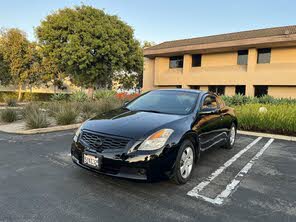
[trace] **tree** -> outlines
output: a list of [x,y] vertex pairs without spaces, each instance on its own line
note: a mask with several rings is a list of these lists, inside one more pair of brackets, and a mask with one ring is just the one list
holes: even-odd
[[6,64],[8,63],[4,60],[3,55],[0,51],[0,85],[8,85],[11,80],[11,76],[8,64]]
[[143,49],[151,47],[155,45],[156,45],[156,43],[152,41],[149,41],[145,40],[144,42],[143,40],[142,47]]
[[21,100],[23,86],[32,85],[37,82],[38,76],[38,71],[39,67],[38,63],[40,60],[36,44],[28,41],[25,33],[18,29],[14,28],[10,29],[5,29],[1,30],[1,34],[0,51],[3,56],[3,60],[9,68],[10,76],[6,79],[10,81],[5,83],[13,84],[18,86],[18,100]]
[[125,89],[129,89],[138,88],[138,79],[139,73],[133,72],[131,73],[121,72],[116,74],[114,78],[114,79],[120,86],[120,88]]
[[123,71],[130,72],[141,72],[143,65],[142,51],[139,43],[134,37],[133,29],[116,16],[112,16],[107,14],[103,11],[92,7],[83,5],[72,8],[65,8],[47,16],[36,30],[36,34],[42,49],[44,55],[47,60],[54,64],[58,71],[67,75],[75,85],[86,87],[106,87],[112,80],[114,73]]

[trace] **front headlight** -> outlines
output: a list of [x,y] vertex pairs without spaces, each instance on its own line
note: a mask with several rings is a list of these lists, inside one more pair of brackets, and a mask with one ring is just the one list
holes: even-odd
[[73,137],[74,142],[77,142],[78,140],[78,138],[81,132],[82,127],[84,124],[83,122],[80,127],[79,127],[75,133],[74,138]]
[[175,130],[169,129],[163,129],[161,130],[160,130],[150,136],[142,143],[138,149],[139,150],[154,150],[159,149],[164,146],[170,136],[174,131]]

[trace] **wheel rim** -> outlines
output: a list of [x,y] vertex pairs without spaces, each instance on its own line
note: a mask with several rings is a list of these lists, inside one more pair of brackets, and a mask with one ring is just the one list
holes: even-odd
[[191,147],[186,147],[188,148],[185,148],[182,154],[181,159],[180,169],[181,175],[184,179],[188,178],[192,170],[193,164],[193,151]]
[[235,127],[233,125],[230,132],[230,142],[231,146],[233,146],[235,141],[236,131]]

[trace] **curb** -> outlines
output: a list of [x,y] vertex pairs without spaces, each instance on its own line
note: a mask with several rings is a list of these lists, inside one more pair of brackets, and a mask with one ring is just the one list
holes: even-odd
[[238,130],[238,134],[254,136],[262,137],[266,137],[276,139],[291,141],[295,141],[296,143],[296,137],[292,136],[288,136],[275,134],[262,133],[258,132],[254,132]]
[[74,124],[68,125],[58,126],[43,128],[27,130],[15,131],[6,131],[0,130],[1,132],[15,134],[29,135],[45,133],[56,132],[63,131],[67,130],[76,129],[82,124],[80,123],[76,124]]

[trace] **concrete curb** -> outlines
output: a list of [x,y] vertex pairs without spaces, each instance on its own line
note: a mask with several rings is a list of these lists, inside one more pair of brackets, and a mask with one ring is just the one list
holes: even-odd
[[291,141],[295,141],[296,143],[296,137],[290,136],[281,135],[275,134],[262,133],[258,132],[254,132],[238,130],[238,134],[254,136],[263,137],[265,137],[277,139]]
[[33,129],[29,130],[11,131],[6,131],[0,130],[1,132],[8,133],[16,134],[29,135],[45,133],[56,132],[63,131],[67,130],[76,129],[82,124],[80,123],[76,124],[66,125],[61,126],[57,126],[45,128]]

